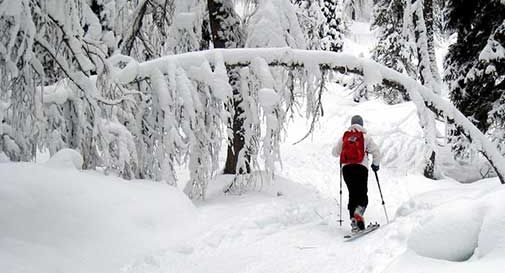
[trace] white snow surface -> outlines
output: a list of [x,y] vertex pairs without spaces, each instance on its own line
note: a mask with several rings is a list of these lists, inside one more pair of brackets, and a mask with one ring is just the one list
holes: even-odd
[[489,39],[486,45],[482,51],[479,55],[479,60],[487,60],[485,61],[495,60],[499,61],[500,60],[505,59],[505,49],[500,43],[495,40],[491,38],[492,39]]
[[52,156],[45,164],[46,166],[54,168],[73,169],[82,169],[83,159],[79,152],[75,150],[71,149],[62,149]]
[[258,91],[258,92],[260,103],[264,108],[270,108],[277,104],[280,100],[280,96],[276,93],[274,89],[268,88],[263,88]]
[[61,81],[59,82],[49,86],[45,86],[43,89],[43,99],[44,103],[48,104],[53,103],[58,104],[62,104],[66,102],[68,100],[74,98],[75,95],[66,81]]
[[376,45],[376,36],[374,32],[370,30],[370,23],[358,22],[354,21],[349,26],[348,35],[344,39],[344,45],[343,50],[344,52],[353,54],[357,56],[367,57],[371,57],[370,53]]
[[[177,248],[179,241],[187,237],[197,219],[195,208],[183,193],[173,187],[148,181],[127,181],[89,171],[79,171],[74,168],[66,168],[67,163],[60,160],[66,158],[72,161],[76,151],[56,154],[58,160],[53,159],[46,164],[0,162],[0,271],[5,273],[80,272],[120,272],[124,265],[137,257],[147,256],[164,248]],[[63,168],[56,167],[58,161]]]

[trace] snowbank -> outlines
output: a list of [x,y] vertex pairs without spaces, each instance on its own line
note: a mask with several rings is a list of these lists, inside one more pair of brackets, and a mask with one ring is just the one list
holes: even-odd
[[[419,272],[420,267],[425,272],[502,272],[505,268],[505,209],[505,187],[495,184],[497,179],[491,179],[469,185],[461,185],[455,184],[445,189],[441,189],[415,197],[410,201],[413,214],[408,216],[404,213],[398,213],[401,219],[403,216],[418,220],[407,241],[407,251],[394,260],[385,272]],[[406,209],[402,208],[398,211]]]
[[62,149],[55,154],[46,162],[45,163],[46,166],[56,168],[82,169],[83,159],[80,153],[72,149]]
[[408,242],[408,247],[413,250],[419,255],[432,258],[458,262],[465,261],[469,259],[473,254],[478,245],[478,239],[483,218],[483,210],[479,208],[477,210],[472,203],[467,200],[462,200],[434,210],[428,219],[423,221],[419,227],[413,233]]
[[78,171],[75,167],[80,166],[82,159],[75,151],[67,150],[57,154],[45,164],[19,163],[0,163],[0,224],[0,271],[5,273],[32,272],[119,272],[122,266],[136,258],[144,256],[161,247],[176,245],[190,234],[196,220],[195,208],[185,195],[178,190],[165,184],[141,181],[126,181],[113,177],[106,177],[95,172]]
[[44,103],[48,104],[53,103],[58,104],[62,104],[66,102],[68,100],[74,98],[75,95],[72,90],[67,81],[61,81],[49,86],[45,86],[43,89],[43,97]]

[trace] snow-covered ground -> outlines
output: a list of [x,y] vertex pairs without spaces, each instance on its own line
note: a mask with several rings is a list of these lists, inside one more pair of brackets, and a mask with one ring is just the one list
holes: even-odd
[[354,22],[348,26],[347,34],[344,38],[344,43],[343,52],[352,54],[358,56],[369,57],[371,56],[370,51],[374,48],[376,44],[376,40],[373,33],[370,29],[370,24],[365,22]]
[[[78,170],[79,156],[67,150],[45,163],[12,163],[0,158],[0,272],[15,273],[91,272],[152,273],[201,273],[330,272],[505,272],[505,189],[497,179],[488,179],[470,184],[462,184],[451,179],[432,181],[420,176],[423,138],[414,105],[410,103],[388,106],[377,100],[356,104],[347,90],[340,86],[332,86],[323,99],[324,115],[312,136],[298,144],[292,145],[304,135],[310,124],[302,118],[297,118],[289,125],[285,143],[281,147],[283,164],[273,184],[265,183],[242,195],[225,195],[222,190],[233,177],[219,176],[211,183],[207,200],[193,203],[179,189],[148,181],[127,181],[95,172]],[[369,179],[369,204],[365,220],[383,224],[380,229],[354,242],[343,242],[343,236],[350,231],[348,219],[339,227],[339,169],[337,159],[331,156],[331,148],[349,124],[353,114],[362,114],[369,133],[379,145],[384,155],[379,174],[390,222],[386,222],[375,178],[371,173]],[[351,26],[356,34],[345,42],[348,53],[367,55],[367,49],[373,42],[365,26],[360,24]],[[343,203],[347,202],[345,185]]]
[[165,185],[144,181],[135,181],[127,182],[118,178],[104,176],[95,172],[77,170],[71,162],[75,158],[68,150],[64,150],[45,164],[0,162],[0,272],[118,272],[125,262],[148,254],[154,250],[174,244],[189,235],[197,219],[197,212],[185,195],[178,190]]

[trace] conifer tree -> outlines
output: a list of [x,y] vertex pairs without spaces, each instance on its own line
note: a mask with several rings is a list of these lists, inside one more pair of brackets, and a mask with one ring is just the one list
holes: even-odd
[[[505,49],[505,39],[504,35],[505,23],[505,5],[499,0],[457,1],[453,0],[448,2],[448,26],[450,30],[458,34],[456,43],[450,46],[445,62],[445,80],[449,84],[450,98],[460,111],[468,117],[482,132],[490,134],[494,139],[504,142],[502,136],[504,128],[504,116],[503,105],[505,94]],[[460,136],[459,132],[455,130],[452,137],[453,147],[460,156],[468,155],[467,146]]]
[[341,9],[342,5],[339,0],[323,0],[322,9],[324,17],[326,22],[323,26],[321,35],[322,39],[322,44],[321,49],[330,51],[339,52],[343,51],[343,32],[345,31],[345,27],[343,19],[343,15]]
[[[413,77],[417,76],[414,61],[414,52],[408,41],[408,37],[405,32],[403,19],[405,6],[405,0],[382,0],[377,3],[374,11],[374,15],[372,23],[372,29],[378,31],[378,40],[377,45],[372,52],[372,59],[400,72]],[[409,99],[405,90],[401,90],[388,86],[383,86],[375,90],[388,103],[394,104]]]

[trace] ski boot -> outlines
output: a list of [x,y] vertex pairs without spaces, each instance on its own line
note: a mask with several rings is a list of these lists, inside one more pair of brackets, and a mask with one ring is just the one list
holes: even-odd
[[355,218],[351,218],[351,233],[357,233],[361,230],[360,229],[357,224],[357,222]]
[[360,231],[365,229],[365,224],[363,215],[365,211],[365,208],[361,206],[357,206],[354,213],[354,219],[356,220],[356,224]]

